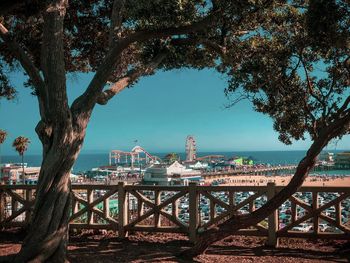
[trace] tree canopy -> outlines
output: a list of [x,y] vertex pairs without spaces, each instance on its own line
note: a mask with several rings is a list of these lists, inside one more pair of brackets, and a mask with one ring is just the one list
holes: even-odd
[[[233,104],[243,98],[251,99],[256,111],[266,114],[274,120],[274,128],[279,134],[279,139],[288,145],[294,140],[304,139],[307,134],[311,137],[312,142],[305,156],[299,163],[295,173],[290,182],[270,200],[260,208],[251,213],[243,215],[235,215],[216,227],[204,232],[199,235],[199,240],[195,246],[182,254],[192,257],[202,253],[211,244],[234,233],[238,230],[259,223],[269,215],[299,188],[316,162],[317,157],[325,146],[334,138],[340,138],[350,132],[350,125],[350,5],[349,1],[332,1],[312,0],[308,1],[291,1],[276,4],[270,9],[264,11],[269,13],[256,29],[241,37],[239,41],[227,49],[227,53],[223,57],[219,70],[229,78],[229,84],[226,90],[227,95],[233,96]],[[236,95],[241,92],[241,96]]]
[[[113,63],[108,65],[108,78],[100,85],[104,87],[117,82],[127,76],[130,77],[129,82],[132,83],[142,75],[152,74],[156,68],[167,70],[175,68],[188,67],[200,68],[216,66],[219,61],[219,56],[226,45],[251,27],[259,18],[264,7],[272,1],[207,1],[203,0],[191,1],[114,1],[110,0],[80,1],[74,0],[68,2],[64,22],[63,41],[65,72],[97,72],[100,66],[107,62],[107,54],[112,52],[113,48],[121,39],[125,40],[123,51]],[[43,62],[41,58],[44,51],[42,46],[45,20],[41,11],[46,5],[45,1],[34,1],[29,5],[21,5],[10,14],[3,16],[2,21],[2,42],[0,46],[0,83],[4,94],[11,98],[14,89],[5,74],[19,69],[19,60],[28,75],[28,84],[35,88],[35,93],[39,92],[39,76],[34,76],[33,67],[42,72]],[[101,95],[100,103],[111,96],[111,91]],[[25,54],[32,63],[22,61]],[[18,44],[13,46],[14,40]]]
[[[332,124],[335,120],[349,113],[350,61],[350,4],[346,1],[320,1],[312,0],[308,2],[292,1],[288,4],[279,5],[275,10],[259,27],[237,43],[235,48],[230,49],[221,69],[225,73],[230,77],[229,85],[226,91],[228,95],[240,90],[244,90],[244,96],[252,100],[256,111],[269,115],[274,121],[274,129],[279,132],[279,139],[286,144],[291,144],[293,139],[297,140],[305,138],[306,133],[310,135],[311,139],[315,140],[325,128]],[[350,129],[346,126],[339,136],[347,133]]]

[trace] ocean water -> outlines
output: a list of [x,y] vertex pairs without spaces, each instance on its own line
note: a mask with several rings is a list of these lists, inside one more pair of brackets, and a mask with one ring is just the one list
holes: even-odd
[[[296,164],[303,158],[306,152],[304,151],[250,151],[240,152],[201,152],[197,153],[198,157],[209,155],[223,155],[227,158],[230,158],[234,156],[239,156],[248,157],[254,160],[255,163],[268,163],[274,165]],[[109,159],[108,161],[109,156],[108,152],[104,153],[92,154],[81,153],[73,167],[73,172],[85,171],[97,167],[104,165],[108,165]],[[41,155],[25,155],[25,162],[28,163],[28,166],[40,166],[42,159]],[[1,157],[2,163],[17,162],[21,162],[20,156],[12,155],[10,156],[6,155]],[[350,171],[344,170],[333,170],[326,173],[335,174],[350,174]],[[162,158],[168,153],[150,153],[161,158]],[[178,153],[181,160],[185,160],[185,153]]]

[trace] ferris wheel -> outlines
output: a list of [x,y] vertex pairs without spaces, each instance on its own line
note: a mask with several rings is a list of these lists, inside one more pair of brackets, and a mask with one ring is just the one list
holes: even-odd
[[186,137],[186,161],[190,161],[190,162],[195,160],[196,158],[196,142],[194,136],[190,135]]

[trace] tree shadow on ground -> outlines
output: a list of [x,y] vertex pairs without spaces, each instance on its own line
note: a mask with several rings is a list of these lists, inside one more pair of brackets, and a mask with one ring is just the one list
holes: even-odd
[[281,258],[281,262],[283,262],[283,258],[290,258],[304,260],[312,260],[316,261],[323,260],[321,261],[340,262],[347,262],[346,255],[332,251],[328,252],[311,250],[306,248],[305,249],[297,248],[272,248],[265,246],[259,246],[250,248],[239,246],[226,246],[216,245],[210,247],[206,252],[207,255],[218,255],[240,257],[270,257]]
[[[189,247],[190,245],[189,241],[179,240],[175,240],[162,243],[143,241],[137,241],[126,239],[110,238],[112,239],[105,239],[100,241],[80,242],[73,242],[69,247],[69,258],[70,262],[77,262],[81,263],[88,262],[180,262],[190,262],[185,260],[180,259],[175,256],[181,250]],[[197,261],[189,261],[192,262],[199,262]]]
[[24,239],[25,235],[25,231],[16,229],[12,231],[0,231],[0,262],[11,262],[13,258],[20,249],[23,238]]
[[248,258],[258,262],[262,261],[267,262],[273,258],[273,262],[284,262],[287,257],[289,262],[319,261],[326,262],[348,262],[347,257],[347,253],[341,253],[341,251],[321,251],[307,248],[291,248],[283,247],[274,249],[263,245],[259,245],[251,247],[222,244],[212,246],[207,250],[206,254],[199,257],[195,260],[190,261],[177,258],[179,252],[191,246],[190,242],[183,240],[174,240],[166,242],[151,242],[143,240],[133,240],[113,238],[94,242],[79,242],[75,243],[70,246],[69,258],[71,262],[77,262],[81,263],[88,262],[133,262],[137,263],[142,262],[241,262]]
[[[73,263],[102,262],[106,263],[119,262],[132,262],[136,263],[147,262],[174,262],[178,263],[187,262],[242,262],[248,260],[258,262],[316,262],[320,261],[325,262],[350,262],[350,242],[346,242],[339,245],[333,243],[299,240],[301,241],[290,241],[278,248],[271,248],[263,245],[264,239],[233,237],[217,243],[211,246],[204,255],[199,256],[196,260],[189,261],[175,257],[183,250],[191,247],[191,243],[184,237],[172,235],[149,235],[138,235],[125,239],[121,239],[114,236],[109,236],[101,235],[97,237],[93,235],[89,236],[72,237],[69,244],[68,259]],[[19,251],[24,234],[0,232],[0,262],[9,262],[13,255]],[[296,242],[300,242],[299,246],[295,246]],[[321,249],[323,245],[326,249]]]

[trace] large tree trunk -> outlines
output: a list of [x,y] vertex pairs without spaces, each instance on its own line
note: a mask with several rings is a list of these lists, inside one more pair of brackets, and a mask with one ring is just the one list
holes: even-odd
[[298,165],[295,173],[289,184],[285,187],[264,205],[255,211],[249,214],[239,215],[234,215],[226,221],[200,234],[196,243],[193,247],[180,253],[178,257],[187,258],[192,258],[201,254],[212,244],[226,237],[234,234],[239,230],[257,224],[266,218],[275,210],[280,206],[293,194],[300,188],[310,171],[314,166],[318,155],[331,139],[337,136],[344,128],[344,123],[342,123],[336,127],[331,127],[324,131],[320,137],[316,139],[309,149],[305,157],[300,162]]
[[38,182],[34,209],[27,235],[24,241],[20,252],[15,258],[14,262],[66,262],[66,253],[68,237],[68,228],[70,207],[71,203],[70,174],[71,169],[79,153],[85,133],[85,129],[77,133],[66,127],[58,125],[52,134],[48,133],[47,140],[43,140],[43,134],[38,131],[39,135],[43,142],[45,141],[43,159]]

